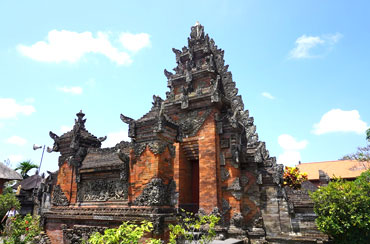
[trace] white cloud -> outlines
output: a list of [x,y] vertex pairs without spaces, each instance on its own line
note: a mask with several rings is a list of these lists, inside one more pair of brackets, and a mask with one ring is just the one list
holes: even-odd
[[62,125],[60,129],[59,130],[60,134],[63,134],[72,130],[73,128],[73,126],[70,126]]
[[278,137],[278,142],[281,147],[285,150],[301,150],[305,148],[307,146],[308,142],[307,140],[298,141],[290,135],[286,134],[283,134]]
[[361,120],[359,112],[356,110],[345,111],[340,109],[332,109],[326,113],[322,116],[320,122],[313,125],[314,129],[313,128],[313,133],[317,135],[334,132],[354,132],[358,134],[363,134],[369,126],[367,123]]
[[11,98],[0,98],[0,119],[3,119],[16,118],[18,114],[29,115],[36,111],[34,107],[31,105],[23,105],[17,104],[16,100]]
[[112,132],[107,135],[107,139],[102,143],[102,147],[111,147],[115,146],[115,145],[123,140],[128,141],[130,141],[130,138],[129,138],[126,130],[122,130],[117,132]]
[[22,146],[26,144],[27,142],[27,140],[21,137],[17,136],[13,136],[9,138],[6,141],[6,143],[10,144],[19,145],[17,146]]
[[135,52],[136,52],[143,48],[151,46],[150,45],[150,37],[148,34],[144,33],[136,34],[126,33],[122,33],[120,36],[120,41],[124,48],[125,48],[130,51]]
[[68,87],[64,86],[65,87],[59,87],[57,88],[58,90],[66,93],[70,93],[75,95],[79,95],[82,94],[83,90],[82,87],[76,86],[72,87]]
[[269,93],[267,92],[262,92],[261,94],[262,96],[272,100],[276,98]]
[[307,147],[308,141],[306,140],[298,141],[293,137],[287,134],[283,134],[278,137],[278,142],[281,147],[282,147],[283,151],[283,153],[279,155],[277,161],[287,166],[292,166],[296,165],[300,160],[301,162],[301,157],[300,150],[302,150]]
[[[335,43],[336,43],[341,39],[343,35],[339,33],[335,33],[337,34],[327,34],[320,37],[318,36],[309,36],[303,35],[295,40],[296,47],[290,51],[290,58],[298,59],[307,58],[311,58],[318,57],[322,56],[326,52],[332,49]],[[316,54],[312,54],[312,50],[316,50]],[[322,49],[318,51],[317,50],[320,46]]]
[[277,161],[279,164],[283,164],[286,166],[292,167],[298,165],[301,160],[301,155],[299,151],[284,151],[283,153],[279,155]]
[[[126,52],[120,50],[111,43],[109,39],[108,33],[98,32],[95,36],[90,32],[81,32],[81,33],[65,30],[57,31],[59,30],[53,30],[48,33],[47,41],[39,41],[32,45],[28,46],[21,44],[17,46],[18,51],[23,55],[37,61],[44,62],[56,62],[54,63],[67,62],[74,63],[82,59],[87,54],[100,54],[105,56],[119,65],[129,65],[132,61],[130,55]],[[138,50],[143,45],[147,45],[144,37],[144,41],[137,38],[136,41],[138,41],[137,45],[131,44],[133,45],[127,44],[131,49]]]
[[9,159],[11,163],[17,163],[21,161],[22,159],[23,161],[23,156],[21,155],[9,155],[8,158]]

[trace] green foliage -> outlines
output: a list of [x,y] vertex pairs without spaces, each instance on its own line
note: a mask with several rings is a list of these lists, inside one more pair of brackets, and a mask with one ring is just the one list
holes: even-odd
[[12,187],[8,186],[6,186],[3,190],[3,194],[6,194],[13,193],[13,191]]
[[[146,221],[141,221],[141,225],[131,224],[129,222],[125,222],[116,229],[106,229],[103,234],[96,232],[89,238],[88,243],[93,244],[138,244],[140,240],[141,240],[145,233],[150,233],[153,229],[153,223]],[[160,244],[161,242],[160,240],[150,239],[145,242],[151,244]]]
[[[340,160],[356,160],[362,162],[370,162],[370,144],[366,145],[368,146],[362,147],[358,147],[356,152],[354,153],[343,156]],[[366,132],[366,139],[369,143],[370,141],[370,127]],[[365,163],[363,163],[363,165],[365,169],[369,169],[369,165]]]
[[286,166],[284,172],[283,179],[284,177],[284,186],[288,186],[293,188],[296,189],[300,189],[301,187],[302,182],[307,181],[308,179],[308,177],[306,173],[300,173],[300,172],[299,168],[295,167],[290,167]]
[[[191,213],[186,213],[184,210],[185,217],[181,218],[179,224],[173,225],[169,224],[170,234],[169,244],[176,244],[179,239],[184,239],[195,242],[192,243],[200,243],[204,244],[209,243],[213,240],[216,234],[215,227],[220,218],[213,215],[195,216]],[[106,229],[103,234],[96,232],[90,237],[87,243],[92,244],[133,244],[144,243],[143,238],[146,233],[152,232],[153,228],[153,223],[144,220],[140,225],[134,224],[130,224],[129,222],[125,222],[116,229]],[[164,242],[159,239],[155,239],[151,238],[146,240],[145,243],[150,244],[161,244]],[[200,238],[197,242],[196,234],[201,233]]]
[[18,216],[12,218],[12,220],[10,228],[10,232],[4,240],[4,244],[26,244],[35,243],[35,237],[39,235],[41,230],[39,226],[39,217],[34,217],[34,218],[29,214],[22,218],[21,216],[17,215]]
[[27,174],[30,170],[34,168],[38,168],[38,165],[34,164],[31,160],[27,160],[27,161],[20,162],[16,168],[14,169],[16,170],[20,170],[20,174],[21,174],[24,179],[26,175],[27,177]]
[[[210,243],[214,238],[216,236],[215,227],[218,222],[220,218],[214,215],[200,215],[196,216],[192,213],[186,212],[182,210],[184,217],[181,217],[178,224],[174,225],[170,224],[169,226],[170,232],[169,244],[176,244],[178,239],[184,239],[190,242],[195,243],[199,243],[203,244]],[[200,234],[200,237],[195,236]]]
[[20,203],[16,197],[14,193],[8,193],[0,195],[0,218],[3,218],[7,211],[9,211],[12,206],[19,210],[20,208]]
[[335,243],[368,243],[370,236],[370,171],[366,171],[358,178],[352,182],[347,182],[340,179],[337,179],[329,183],[328,186],[319,188],[317,191],[310,194],[311,197],[314,202],[314,210],[317,215],[316,223],[319,229],[334,239]]

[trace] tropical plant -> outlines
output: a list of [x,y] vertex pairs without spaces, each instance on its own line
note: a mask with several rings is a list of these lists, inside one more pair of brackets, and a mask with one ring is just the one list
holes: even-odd
[[3,244],[36,244],[37,242],[35,238],[39,235],[41,230],[39,224],[39,217],[33,217],[29,214],[28,214],[23,218],[20,216],[13,217],[10,228],[10,232],[4,240]]
[[14,193],[7,193],[5,194],[1,194],[0,197],[0,218],[2,219],[6,212],[10,210],[13,205],[16,209],[20,209],[20,203],[18,199],[16,197]]
[[336,179],[332,181],[325,187],[321,187],[316,191],[310,194],[311,197],[314,202],[314,210],[317,215],[316,223],[318,227],[318,229],[327,234],[333,239],[335,243],[369,243],[370,235],[370,171],[368,170],[355,180],[351,182],[340,179]]
[[[143,237],[145,233],[150,233],[153,229],[153,223],[146,221],[142,221],[140,225],[134,224],[130,224],[129,222],[125,222],[116,229],[114,228],[110,229],[106,229],[103,234],[96,232],[89,238],[88,243],[93,244],[138,244]],[[151,244],[158,244],[163,243],[159,240],[155,239],[149,239],[144,243]]]
[[220,219],[220,218],[214,215],[203,215],[201,214],[195,215],[192,213],[182,210],[182,216],[178,220],[178,224],[175,225],[169,224],[170,233],[169,244],[176,244],[178,240],[183,239],[192,243],[197,243],[204,244],[212,242],[216,235],[215,228],[216,225]]
[[308,177],[306,173],[301,173],[298,167],[290,167],[286,166],[284,172],[283,178],[284,180],[283,185],[291,187],[295,189],[300,189],[303,182],[308,180]]
[[22,176],[24,178],[28,176],[27,174],[30,170],[34,168],[38,168],[38,165],[34,164],[31,160],[27,160],[27,161],[20,162],[16,168],[14,169],[16,170],[20,170],[20,173]]

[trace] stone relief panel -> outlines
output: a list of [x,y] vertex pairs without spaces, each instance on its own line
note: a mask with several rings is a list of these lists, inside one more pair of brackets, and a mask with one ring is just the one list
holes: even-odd
[[69,200],[67,198],[59,185],[56,185],[53,190],[52,199],[52,204],[55,206],[68,206],[69,204]]
[[63,231],[63,240],[65,244],[76,244],[85,243],[88,239],[93,233],[98,232],[103,233],[106,228],[107,230],[107,227],[92,226],[81,226],[75,225],[72,229],[68,229],[64,228]]
[[133,205],[144,206],[163,206],[168,205],[172,206],[176,204],[176,198],[175,194],[176,186],[175,181],[172,181],[167,185],[163,183],[162,179],[158,178],[153,178],[145,187],[142,193],[134,200]]
[[118,178],[114,179],[103,179],[89,180],[83,181],[79,184],[78,195],[78,201],[120,201],[127,200],[128,196],[128,181],[123,181]]

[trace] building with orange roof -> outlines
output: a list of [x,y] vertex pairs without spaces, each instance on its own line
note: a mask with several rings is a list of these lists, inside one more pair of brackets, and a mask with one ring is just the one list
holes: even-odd
[[302,173],[307,173],[309,181],[316,185],[321,185],[321,181],[325,180],[326,177],[332,179],[336,177],[348,180],[353,180],[360,176],[362,172],[366,171],[366,170],[370,169],[370,162],[362,162],[355,160],[338,160],[334,161],[315,162],[307,163],[302,163],[297,166]]

